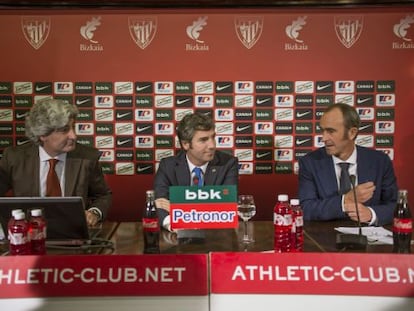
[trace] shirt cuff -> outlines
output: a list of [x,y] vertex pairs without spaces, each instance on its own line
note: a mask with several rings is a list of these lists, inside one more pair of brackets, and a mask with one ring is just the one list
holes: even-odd
[[88,211],[94,213],[98,218],[98,222],[102,221],[102,212],[96,207],[92,207],[88,209]]
[[370,223],[369,221],[368,224],[370,226],[376,226],[378,222],[378,220],[375,212],[371,207],[367,207],[370,209],[372,216]]
[[163,228],[171,232],[172,231],[171,228],[171,220],[170,215],[167,215],[164,219],[162,225]]

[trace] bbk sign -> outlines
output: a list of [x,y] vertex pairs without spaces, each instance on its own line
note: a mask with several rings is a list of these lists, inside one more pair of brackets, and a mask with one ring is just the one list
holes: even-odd
[[170,187],[170,201],[171,229],[205,229],[228,228],[234,228],[238,227],[237,201],[237,187],[234,185],[227,185],[223,186],[206,186],[202,187],[192,186],[174,186]]

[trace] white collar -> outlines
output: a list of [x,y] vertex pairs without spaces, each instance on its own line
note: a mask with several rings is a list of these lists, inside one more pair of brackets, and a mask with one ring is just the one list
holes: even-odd
[[46,161],[53,158],[58,160],[62,162],[65,162],[67,155],[67,153],[62,153],[55,157],[51,157],[45,150],[42,146],[39,146],[39,157],[41,162]]
[[346,162],[351,164],[356,164],[357,156],[357,150],[356,146],[355,146],[353,151],[349,158],[345,160],[345,161],[335,156],[332,156],[333,160],[335,165],[339,163]]
[[203,175],[206,171],[208,164],[208,162],[201,166],[197,166],[192,163],[188,158],[186,155],[186,158],[189,169],[191,173],[195,167],[200,167],[202,169],[203,173]]

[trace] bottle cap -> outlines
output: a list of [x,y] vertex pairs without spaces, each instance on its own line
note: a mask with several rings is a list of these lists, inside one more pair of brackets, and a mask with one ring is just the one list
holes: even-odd
[[14,218],[16,214],[19,213],[23,212],[23,210],[21,209],[13,209],[11,212],[11,214]]
[[25,213],[23,212],[19,212],[14,215],[15,220],[20,220],[25,219]]
[[278,201],[287,202],[288,200],[288,195],[286,194],[279,194],[278,197]]
[[291,205],[299,205],[299,199],[291,199],[290,202]]
[[31,210],[31,215],[35,217],[43,216],[42,215],[42,210],[40,209],[35,209]]

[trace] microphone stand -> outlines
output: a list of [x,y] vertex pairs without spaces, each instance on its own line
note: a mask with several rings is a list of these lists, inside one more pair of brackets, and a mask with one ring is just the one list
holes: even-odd
[[355,179],[356,179],[355,175],[351,175],[350,180],[352,187],[356,212],[357,216],[357,223],[359,230],[359,234],[347,234],[341,233],[336,236],[336,248],[344,250],[348,249],[351,250],[365,250],[367,246],[367,236],[362,235],[362,231],[359,212],[356,192],[355,185]]

